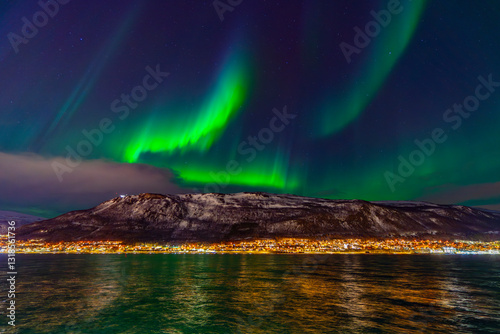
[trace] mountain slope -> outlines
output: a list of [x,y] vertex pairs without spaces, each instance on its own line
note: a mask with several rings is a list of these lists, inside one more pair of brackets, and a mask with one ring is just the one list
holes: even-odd
[[58,217],[24,226],[18,230],[17,238],[22,239],[32,238],[50,241],[91,240],[154,241],[218,241],[251,238],[288,237],[393,237],[402,236],[455,238],[460,237],[476,238],[489,236],[498,238],[500,229],[500,214],[462,206],[449,206],[420,202],[369,202],[357,200],[332,200],[262,193],[238,193],[234,194],[195,194],[171,195],[145,194],[114,198],[88,210],[70,212]]
[[10,211],[0,211],[0,234],[7,234],[8,228],[9,227],[8,222],[11,221],[15,221],[15,225],[16,229],[22,226],[33,222],[40,221],[44,220],[45,218],[38,217],[26,214]]

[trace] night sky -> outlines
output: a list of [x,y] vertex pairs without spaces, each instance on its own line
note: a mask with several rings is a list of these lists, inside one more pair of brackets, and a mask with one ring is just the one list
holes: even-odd
[[500,5],[495,1],[364,1],[268,1],[262,0],[104,1],[1,1],[0,12],[0,210],[13,210],[49,217],[71,210],[88,208],[120,194],[261,191],[338,199],[393,200],[425,200],[440,203],[454,203],[500,209]]

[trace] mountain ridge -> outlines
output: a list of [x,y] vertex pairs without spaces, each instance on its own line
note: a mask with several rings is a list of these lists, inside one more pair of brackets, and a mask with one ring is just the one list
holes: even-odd
[[49,241],[104,240],[116,240],[133,242],[148,241],[183,242],[194,241],[213,242],[248,239],[282,237],[325,238],[379,238],[398,237],[443,238],[498,238],[500,231],[500,213],[456,205],[441,205],[425,202],[371,202],[360,200],[335,200],[256,192],[249,193],[221,194],[217,193],[169,195],[147,193],[113,198],[87,210],[73,211],[51,219],[26,225],[20,228],[17,235],[19,239],[40,239]]

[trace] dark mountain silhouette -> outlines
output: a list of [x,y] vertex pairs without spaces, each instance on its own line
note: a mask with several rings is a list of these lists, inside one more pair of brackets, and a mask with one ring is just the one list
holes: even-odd
[[20,239],[42,239],[48,241],[102,240],[118,240],[131,242],[144,241],[218,241],[257,238],[290,237],[377,238],[398,237],[470,239],[485,238],[498,238],[500,229],[500,213],[462,206],[433,204],[424,202],[370,202],[358,200],[332,200],[263,193],[248,193],[222,194],[213,193],[173,195],[145,194],[114,198],[91,209],[71,212],[55,218],[26,225],[18,229],[16,237]]

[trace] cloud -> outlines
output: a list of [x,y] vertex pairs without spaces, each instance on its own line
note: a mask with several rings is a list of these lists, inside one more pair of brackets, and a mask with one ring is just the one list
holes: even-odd
[[[500,182],[494,183],[486,183],[463,186],[449,185],[450,186],[441,187],[438,191],[433,194],[427,195],[419,199],[437,203],[448,204],[455,203],[478,202],[486,202],[490,199],[500,198]],[[496,204],[486,205],[481,205],[480,207],[499,210],[500,206],[500,202]]]
[[60,158],[47,158],[34,154],[12,154],[0,152],[0,207],[7,210],[15,208],[37,208],[44,211],[60,213],[72,210],[89,208],[120,194],[134,194],[146,192],[169,194],[187,192],[172,182],[173,174],[168,170],[140,164],[123,164],[101,160],[82,161],[71,173],[66,173],[61,183],[52,167],[53,162],[64,164],[66,159]]

